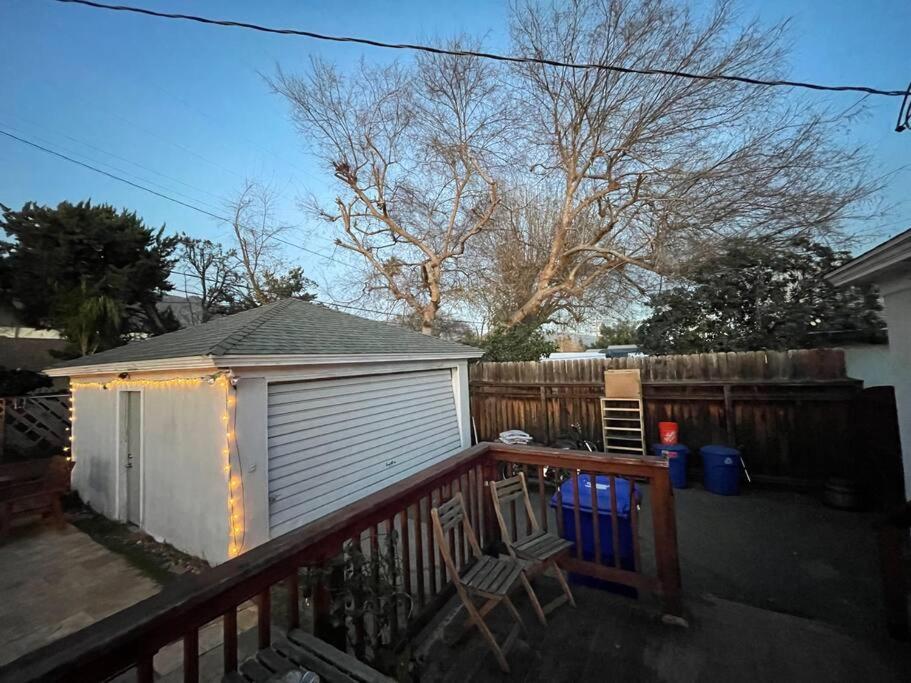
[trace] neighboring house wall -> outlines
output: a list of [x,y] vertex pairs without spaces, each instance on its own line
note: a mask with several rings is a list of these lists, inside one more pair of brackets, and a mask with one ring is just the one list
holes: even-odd
[[165,540],[179,549],[215,563],[226,560],[229,543],[227,485],[224,469],[225,423],[225,390],[223,385],[198,384],[184,385],[140,384],[141,380],[162,377],[132,373],[129,379],[137,385],[119,386],[115,383],[107,389],[94,386],[79,386],[79,381],[113,381],[115,377],[74,377],[74,458],[73,485],[84,501],[106,516],[123,521],[127,520],[126,464],[120,437],[120,392],[136,388],[142,391],[141,528],[158,540]]
[[896,378],[901,372],[897,356],[891,352],[889,345],[885,344],[859,344],[842,346],[845,356],[846,373],[848,377],[862,380],[865,388],[881,386],[895,386]]

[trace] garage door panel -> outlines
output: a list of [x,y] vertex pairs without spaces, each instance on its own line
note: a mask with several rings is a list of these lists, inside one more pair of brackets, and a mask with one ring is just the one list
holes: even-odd
[[[445,410],[446,404],[440,401],[420,406],[409,405],[398,411],[394,409],[382,414],[358,419],[355,415],[339,422],[333,419],[324,426],[306,426],[302,424],[292,432],[281,434],[270,441],[270,446],[276,449],[274,455],[279,456],[302,447],[315,451],[323,446],[359,436],[368,437],[372,434],[380,435],[390,430],[399,429],[410,431],[410,424],[417,420],[433,420]],[[353,434],[349,428],[356,421],[358,428]],[[287,431],[284,425],[282,431]]]
[[[294,430],[289,432],[286,425],[276,428],[277,431],[285,432],[270,439],[269,444],[274,456],[283,455],[303,447],[310,449],[317,449],[322,446],[358,436],[368,437],[373,434],[395,428],[408,430],[410,424],[416,420],[430,420],[446,412],[447,404],[443,401],[434,401],[419,407],[407,405],[400,410],[393,408],[381,415],[369,415],[364,418],[351,417],[340,422],[333,421],[324,423],[318,422],[314,424],[301,421]],[[351,427],[355,422],[358,428],[352,432]]]
[[415,453],[435,448],[438,443],[447,447],[459,441],[458,429],[452,428],[445,431],[440,431],[424,438],[414,439],[406,437],[391,437],[375,447],[349,449],[329,459],[322,457],[315,457],[294,461],[290,461],[270,472],[270,490],[273,494],[280,493],[285,488],[300,481],[310,481],[319,482],[321,477],[334,473],[337,477],[340,470],[349,469],[355,470],[380,462],[385,463],[391,458],[403,463],[406,457],[388,458],[384,457],[389,453],[401,453],[406,448]]
[[[382,399],[383,392],[365,392],[352,401],[349,397],[337,397],[333,400],[309,401],[302,401],[292,404],[285,404],[274,409],[270,407],[269,420],[269,426],[297,421],[303,417],[310,419],[323,415],[329,415],[340,411],[349,412],[357,412],[375,407],[378,399]],[[422,397],[439,395],[446,396],[448,387],[437,385],[421,385],[419,386],[410,386],[398,396],[401,401],[410,400],[418,400]]]
[[383,394],[410,386],[443,385],[449,382],[447,378],[427,373],[409,373],[398,375],[380,375],[375,377],[343,378],[330,380],[334,386],[326,386],[326,380],[295,383],[294,388],[269,394],[269,407],[278,408],[299,402],[312,403],[336,400],[354,394],[360,395]]
[[[353,459],[364,459],[380,455],[391,449],[398,449],[409,444],[423,443],[423,438],[409,433],[402,434],[400,429],[393,428],[380,433],[364,434],[354,438],[323,442],[311,448],[308,441],[298,443],[294,452],[274,457],[270,462],[270,481],[313,467],[317,464],[325,464],[331,469],[332,463],[346,464]],[[449,424],[448,418],[438,418],[424,424],[425,429],[431,431],[430,439],[437,439],[454,433],[458,438],[458,431],[456,427]],[[447,435],[444,430],[448,427],[452,429]]]
[[451,372],[449,369],[269,385],[268,418],[270,526],[273,535],[295,528],[381,489],[455,453],[461,448],[461,437],[454,397]]
[[302,512],[300,508],[305,507],[309,511],[316,511],[326,508],[336,509],[362,498],[422,469],[426,465],[449,453],[444,445],[415,455],[404,464],[400,472],[402,476],[386,474],[381,467],[373,466],[361,473],[352,473],[332,482],[327,482],[315,488],[307,487],[299,490],[277,502],[273,508],[272,520],[275,525],[297,518]]
[[403,396],[401,401],[388,405],[378,406],[376,398],[372,403],[358,402],[357,406],[337,406],[308,411],[298,411],[291,416],[282,416],[281,420],[269,421],[269,434],[272,439],[296,432],[311,431],[339,423],[346,424],[352,419],[356,419],[363,424],[368,420],[374,421],[388,419],[390,414],[394,415],[399,412],[408,411],[431,404],[438,406],[452,401],[451,395],[425,392]]
[[408,460],[397,463],[401,466],[392,474],[383,468],[382,463],[365,468],[358,472],[352,472],[338,478],[314,486],[312,481],[275,502],[272,509],[273,520],[278,523],[294,518],[304,511],[326,506],[338,500],[352,501],[363,497],[401,479],[450,453],[446,445],[439,445],[414,454]]

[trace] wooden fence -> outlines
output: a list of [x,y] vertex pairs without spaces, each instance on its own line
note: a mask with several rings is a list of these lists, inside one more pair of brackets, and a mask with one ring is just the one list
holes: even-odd
[[0,398],[0,462],[13,451],[28,454],[40,450],[45,451],[42,455],[58,455],[68,443],[70,421],[69,416],[70,394],[55,394],[53,395],[28,396]]
[[472,414],[480,440],[495,440],[500,432],[510,429],[523,429],[545,444],[566,434],[571,424],[580,423],[587,439],[601,441],[599,398],[603,392],[604,370],[638,367],[642,372],[647,442],[657,442],[657,421],[672,420],[680,424],[680,440],[694,451],[706,444],[729,444],[741,447],[751,474],[763,479],[802,485],[816,484],[830,475],[852,476],[853,464],[849,445],[852,434],[852,401],[861,389],[861,382],[846,377],[843,351],[832,349],[777,352],[722,353],[634,358],[474,364],[470,370]]

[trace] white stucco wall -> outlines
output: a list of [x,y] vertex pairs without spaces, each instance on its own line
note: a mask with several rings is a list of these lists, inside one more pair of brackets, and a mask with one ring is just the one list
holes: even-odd
[[906,495],[911,495],[911,274],[897,274],[894,276],[877,282],[884,304],[883,316],[887,322],[890,352],[893,360],[894,381],[900,436],[902,445],[905,486]]
[[[114,377],[74,377],[75,422],[73,426],[74,486],[84,501],[111,519],[126,520],[125,455],[119,452],[119,393],[128,390],[142,391],[141,528],[158,540],[167,542],[179,549],[214,563],[227,559],[229,540],[228,488],[225,471],[225,385],[204,383],[184,385],[142,384],[143,379],[162,379],[173,375],[132,373],[128,382],[113,382]],[[108,388],[78,386],[80,381],[112,381]]]
[[856,344],[842,347],[845,355],[846,372],[848,377],[862,380],[865,388],[881,386],[894,386],[896,376],[900,371],[900,364],[896,355],[891,352],[889,345],[885,344]]

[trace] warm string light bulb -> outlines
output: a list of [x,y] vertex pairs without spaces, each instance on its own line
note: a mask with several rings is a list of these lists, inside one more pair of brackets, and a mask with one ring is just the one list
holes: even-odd
[[228,552],[229,559],[235,557],[241,553],[243,545],[244,524],[243,511],[243,497],[241,473],[234,474],[231,459],[232,448],[236,447],[235,434],[230,426],[232,422],[230,413],[236,404],[236,397],[232,395],[232,383],[224,376],[226,411],[222,418],[226,428],[226,447],[223,451],[225,458],[225,466],[228,500],[228,518],[230,533]]

